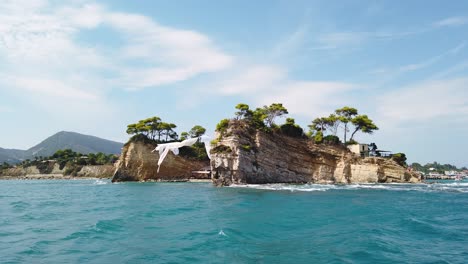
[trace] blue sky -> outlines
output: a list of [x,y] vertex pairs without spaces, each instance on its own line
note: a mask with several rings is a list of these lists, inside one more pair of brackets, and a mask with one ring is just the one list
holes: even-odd
[[62,130],[79,132],[119,141],[127,141],[126,124],[155,115],[179,125],[178,132],[184,131],[199,123],[212,131],[219,119],[232,116],[236,103],[243,102],[255,107],[276,102],[283,103],[298,123],[305,127],[315,117],[327,115],[337,108],[347,105],[355,107],[372,118],[381,129],[372,136],[356,135],[360,142],[376,142],[380,148],[406,153],[410,161],[453,163],[459,166],[468,166],[468,1],[268,1],[179,1],[3,0],[0,4],[0,97],[1,147],[27,149],[54,133]]

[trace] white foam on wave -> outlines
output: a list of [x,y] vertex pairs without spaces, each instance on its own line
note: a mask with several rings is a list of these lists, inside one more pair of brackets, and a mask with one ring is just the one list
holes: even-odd
[[299,191],[305,192],[322,191],[326,191],[330,189],[336,189],[336,185],[332,185],[312,184],[299,185],[287,184],[249,184],[245,185],[233,185],[229,187],[236,188],[246,188],[262,190],[285,191],[292,191],[290,192]]
[[222,229],[221,229],[218,234],[218,235],[222,236],[227,237],[227,236]]
[[100,180],[102,179],[98,179],[92,184],[97,185],[104,185],[109,183],[106,181]]
[[408,191],[431,192],[453,192],[468,193],[468,182],[456,182],[452,183],[438,183],[428,184],[424,183],[418,184],[384,183],[386,184],[377,183],[355,184],[340,185],[330,184],[306,184],[302,185],[288,184],[258,184],[236,185],[229,186],[233,188],[242,188],[262,190],[300,192],[323,192],[333,190],[376,190],[399,191]]

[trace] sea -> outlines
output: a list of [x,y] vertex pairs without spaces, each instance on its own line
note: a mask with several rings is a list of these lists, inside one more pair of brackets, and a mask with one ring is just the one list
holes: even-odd
[[0,263],[468,263],[468,182],[444,182],[429,184],[286,185],[282,184],[236,186],[219,188],[207,183],[125,183],[113,184],[108,180],[0,180]]

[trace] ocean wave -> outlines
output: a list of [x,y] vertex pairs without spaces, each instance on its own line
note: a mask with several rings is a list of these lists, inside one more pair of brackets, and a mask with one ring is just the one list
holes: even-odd
[[398,191],[408,191],[431,192],[453,192],[468,193],[468,182],[453,182],[449,183],[438,183],[426,184],[428,183],[414,184],[388,183],[366,183],[342,185],[332,184],[305,184],[301,185],[291,184],[258,184],[236,185],[229,186],[232,188],[241,188],[276,191],[305,192],[322,192],[334,190],[375,190]]
[[98,179],[92,184],[97,185],[104,185],[110,183],[108,181],[100,180],[102,179]]

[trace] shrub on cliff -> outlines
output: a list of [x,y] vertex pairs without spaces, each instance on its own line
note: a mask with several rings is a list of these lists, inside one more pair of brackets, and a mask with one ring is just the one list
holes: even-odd
[[290,137],[294,137],[299,138],[304,137],[304,132],[302,128],[299,125],[295,124],[295,120],[292,118],[287,118],[286,121],[286,123],[280,126],[280,131],[285,135]]
[[158,142],[155,140],[153,140],[147,137],[146,135],[142,134],[137,134],[133,136],[129,139],[129,141],[124,145],[126,146],[130,143],[135,142],[133,143],[140,142],[145,144],[156,145]]
[[229,146],[223,145],[220,145],[216,146],[216,147],[212,149],[212,153],[231,153],[232,151],[232,150]]
[[341,143],[340,139],[339,138],[339,137],[332,135],[328,135],[323,138],[323,143],[331,145],[337,145]]
[[43,174],[49,174],[51,173],[53,169],[55,164],[54,162],[45,161],[43,162],[38,162],[36,166],[40,173]]
[[395,153],[397,154],[393,154],[391,158],[400,165],[406,167],[407,165],[406,161],[407,159],[406,155],[403,153]]
[[323,135],[322,131],[318,131],[314,136],[314,142],[317,144],[323,143]]
[[230,120],[228,119],[222,119],[216,126],[216,131],[220,133],[220,137],[223,137],[227,131],[227,130],[229,126]]
[[68,163],[66,166],[64,171],[63,174],[67,176],[71,176],[76,177],[83,167],[84,166],[74,164],[72,163]]
[[209,160],[204,144],[200,142],[198,142],[191,146],[189,146],[183,147],[179,149],[179,155],[182,157],[193,160],[202,161],[207,161]]
[[352,145],[359,144],[359,142],[355,141],[357,140],[351,139],[345,143],[347,144],[345,145]]
[[12,168],[12,167],[9,163],[5,162],[4,161],[2,165],[0,165],[0,170]]

